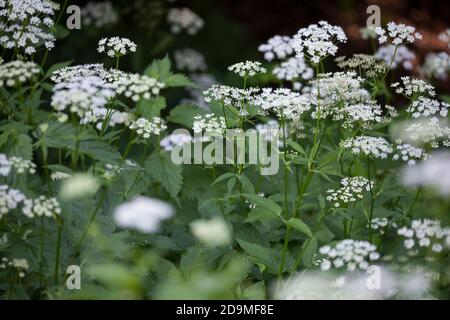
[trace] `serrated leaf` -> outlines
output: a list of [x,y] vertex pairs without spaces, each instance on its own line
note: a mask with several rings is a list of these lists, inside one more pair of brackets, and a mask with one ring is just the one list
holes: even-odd
[[155,59],[149,67],[145,70],[145,74],[156,79],[161,82],[165,82],[166,79],[172,74],[170,70],[171,68],[171,64],[170,60],[167,55],[162,59]]
[[240,239],[236,239],[242,249],[248,254],[253,257],[258,261],[262,263],[267,267],[273,270],[276,269],[276,261],[271,248],[265,248],[258,244],[248,242]]
[[182,86],[196,87],[196,86],[189,78],[182,74],[170,74],[164,81],[165,87],[184,87]]
[[183,104],[177,106],[171,110],[167,120],[173,123],[180,124],[188,128],[192,128],[195,116],[204,114],[206,112],[196,106],[191,104]]
[[287,225],[288,225],[297,230],[305,234],[312,239],[313,235],[308,225],[300,219],[298,218],[292,218],[287,221]]
[[178,194],[181,189],[183,180],[182,175],[182,166],[174,164],[171,159],[169,154],[165,153],[160,153],[156,152],[149,156],[145,162],[145,168],[148,174],[163,186],[171,196],[175,199],[177,199]]
[[309,266],[313,259],[315,254],[316,254],[318,246],[317,240],[314,236],[307,241],[305,243],[302,249],[303,250],[304,250],[302,258],[302,261],[305,266]]
[[21,157],[27,160],[32,160],[32,154],[33,146],[31,137],[26,134],[20,134],[16,135],[11,135],[8,140],[6,147],[6,153],[9,157],[14,156]]
[[161,110],[165,108],[167,106],[165,97],[154,97],[156,98],[147,99],[143,99],[138,102],[137,107],[139,114],[148,119],[148,120],[152,120],[155,116],[160,116]]

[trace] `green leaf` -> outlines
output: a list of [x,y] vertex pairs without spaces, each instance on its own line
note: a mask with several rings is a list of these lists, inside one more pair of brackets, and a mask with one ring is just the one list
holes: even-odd
[[172,75],[171,70],[170,72],[171,67],[171,63],[167,55],[162,59],[155,59],[152,63],[145,71],[145,75],[152,77],[158,80],[158,81],[165,82],[168,77]]
[[17,135],[11,135],[8,140],[6,147],[6,153],[9,157],[14,156],[21,157],[27,160],[32,160],[32,153],[33,147],[32,140],[30,136],[26,134],[19,134]]
[[[79,142],[78,151],[81,153],[85,154],[91,158],[107,163],[112,164],[119,164],[121,161],[121,156],[115,147],[110,145],[107,143],[100,140],[84,140]],[[75,150],[76,147],[72,146],[71,147],[72,150]]]
[[194,105],[190,104],[183,104],[177,106],[171,110],[167,120],[173,123],[180,124],[188,128],[192,128],[195,116],[205,114],[205,111]]
[[282,208],[274,201],[270,199],[260,196],[253,194],[243,194],[244,197],[249,201],[256,204],[259,207],[263,208],[267,210],[275,216],[279,216],[282,212]]
[[182,166],[174,164],[171,159],[169,153],[162,153],[154,152],[145,162],[145,168],[148,174],[163,186],[171,196],[175,199],[177,199],[177,196],[182,186]]
[[165,82],[165,87],[182,87],[186,86],[191,87],[197,87],[189,78],[182,74],[171,74],[165,79],[164,84]]
[[309,266],[313,259],[315,254],[316,254],[318,246],[317,240],[314,236],[304,243],[303,247],[303,252],[302,261],[305,266]]
[[222,181],[236,176],[235,175],[234,173],[227,172],[229,173],[225,173],[218,177],[212,184],[212,186]]
[[258,262],[262,263],[267,267],[273,270],[275,270],[277,267],[276,261],[273,254],[273,250],[270,248],[265,248],[258,244],[248,242],[240,239],[236,239],[240,246],[246,253],[255,258]]
[[292,218],[287,221],[287,225],[288,225],[297,230],[305,234],[312,239],[313,235],[308,225],[300,219],[298,218]]
[[161,110],[165,108],[167,106],[165,97],[157,97],[155,98],[147,99],[143,99],[138,102],[137,107],[139,114],[148,119],[148,120],[152,120],[155,117],[160,115]]
[[44,77],[44,79],[50,78],[54,72],[58,70],[68,66],[72,64],[73,60],[72,60],[64,62],[58,63],[57,63],[51,66],[47,71]]
[[308,157],[308,156],[305,151],[301,145],[294,141],[290,139],[288,139],[287,142],[287,144],[293,148],[293,149],[301,154],[306,157]]

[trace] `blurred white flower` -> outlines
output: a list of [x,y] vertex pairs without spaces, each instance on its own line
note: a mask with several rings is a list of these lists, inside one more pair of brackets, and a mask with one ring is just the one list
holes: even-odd
[[214,247],[219,246],[226,245],[230,244],[231,240],[231,236],[229,228],[223,220],[219,218],[214,218],[209,220],[196,220],[190,224],[190,228],[193,235],[208,246]]
[[385,61],[383,62],[392,69],[396,69],[401,64],[405,70],[411,70],[413,67],[413,63],[416,58],[415,54],[405,46],[401,45],[396,48],[394,45],[386,45],[388,46],[383,46],[379,48],[375,54],[375,57],[379,60]]
[[173,208],[168,204],[160,200],[141,196],[120,205],[115,210],[114,215],[114,219],[117,224],[118,225],[123,228],[129,228],[138,230],[145,233],[153,233],[158,231],[161,221],[172,217],[173,213]]
[[429,159],[420,163],[413,167],[405,168],[402,173],[402,180],[405,185],[410,186],[422,186],[434,188],[444,196],[450,196],[450,152],[446,151],[438,151],[430,155]]
[[366,273],[362,272],[356,272],[342,276],[331,273],[309,271],[296,276],[284,283],[279,283],[273,286],[272,294],[274,299],[288,300],[368,300],[391,299],[433,299],[430,293],[431,281],[423,273],[417,272],[406,273],[394,272],[386,268],[376,266],[376,269],[370,270]]
[[64,179],[60,190],[60,198],[66,201],[70,201],[94,195],[100,187],[98,180],[90,175],[86,174],[75,174],[69,178]]

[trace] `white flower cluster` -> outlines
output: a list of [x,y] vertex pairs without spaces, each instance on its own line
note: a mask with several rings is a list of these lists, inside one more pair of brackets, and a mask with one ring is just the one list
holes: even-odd
[[450,50],[450,28],[448,29],[447,29],[439,34],[438,38],[443,42],[447,43]]
[[194,49],[190,48],[186,48],[184,49],[178,50],[174,52],[174,57],[176,68],[179,70],[186,70],[189,72],[205,71],[207,69],[207,65],[204,57],[201,53]]
[[162,221],[173,216],[173,208],[168,204],[160,200],[141,196],[122,204],[115,209],[114,216],[115,221],[121,228],[130,228],[135,229],[144,233],[152,233],[157,232]]
[[440,253],[445,249],[450,247],[450,227],[441,227],[441,222],[438,220],[420,219],[416,219],[411,221],[410,227],[403,227],[397,230],[397,234],[405,238],[403,242],[404,246],[408,251],[409,254],[414,256],[418,254],[418,249],[423,248],[430,248],[433,253]]
[[54,93],[51,99],[51,104],[54,109],[59,112],[67,110],[69,112],[77,114],[80,118],[84,118],[87,113],[94,113],[95,110],[104,108],[107,103],[115,94],[113,85],[106,83],[102,78],[95,76],[90,76],[88,77],[75,77],[69,82],[64,82],[58,83],[54,86],[53,91]]
[[102,64],[86,64],[82,65],[79,65],[67,67],[62,68],[54,71],[50,79],[56,83],[69,82],[76,78],[93,77],[99,77],[106,81],[113,78],[113,71],[105,69]]
[[204,26],[204,21],[196,14],[189,9],[185,7],[183,8],[174,8],[170,9],[167,19],[170,26],[171,32],[177,34],[184,30],[190,35],[194,35]]
[[2,31],[0,37],[0,45],[7,49],[13,49],[24,50],[25,54],[30,55],[34,54],[42,45],[49,50],[54,47],[55,38],[50,31],[54,24],[53,19],[55,11],[59,9],[59,5],[49,0],[0,0],[0,30]]
[[206,102],[216,101],[222,103],[220,104],[228,105],[240,108],[249,103],[254,99],[254,95],[260,90],[257,88],[253,88],[243,89],[221,85],[215,84],[203,92],[204,97]]
[[414,61],[416,57],[413,51],[409,50],[406,46],[402,45],[396,47],[393,45],[386,45],[388,46],[383,46],[378,49],[374,55],[376,59],[384,61],[386,65],[392,69],[396,69],[400,65],[406,70],[412,70]]
[[31,174],[35,174],[36,172],[36,164],[29,160],[24,159],[21,157],[14,156],[9,158],[9,161],[12,168],[14,168],[15,172],[18,174],[27,174],[25,173]]
[[360,54],[355,54],[351,57],[347,58],[344,56],[339,57],[335,59],[339,68],[344,69],[348,71],[359,72],[361,76],[363,75],[370,78],[376,78],[377,76],[385,74],[388,68],[385,62],[377,60],[374,55]]
[[265,73],[267,70],[263,67],[262,67],[260,62],[256,61],[248,61],[247,59],[247,61],[234,64],[228,67],[228,70],[237,74],[242,77],[251,77],[257,74],[261,73]]
[[408,166],[412,166],[416,165],[416,161],[419,160],[424,160],[428,159],[428,155],[425,151],[424,149],[415,147],[409,144],[405,143],[401,143],[401,141],[398,141],[394,148],[394,151],[393,160],[401,160],[407,163]]
[[362,87],[363,83],[363,79],[353,72],[337,72],[335,73],[330,73],[322,74],[317,78],[311,81],[311,90],[310,95],[312,102],[316,107],[312,114],[313,117],[325,118],[330,115],[340,118],[341,112],[340,105],[350,105],[359,104],[370,101],[370,93]]
[[0,185],[0,219],[6,214],[15,209],[22,203],[26,200],[26,198],[24,194],[20,191],[15,189],[13,189],[6,185]]
[[447,117],[448,111],[450,107],[449,103],[442,102],[424,97],[421,97],[417,100],[412,102],[410,106],[408,107],[406,111],[411,114],[412,118],[427,117],[435,115],[439,115],[444,118]]
[[376,251],[376,246],[366,241],[361,241],[350,239],[345,239],[336,243],[334,247],[327,245],[320,248],[319,252],[325,256],[320,265],[321,270],[326,271],[332,268],[338,269],[345,267],[347,271],[366,270],[369,266],[371,262],[380,259],[380,254]]
[[435,90],[434,86],[423,80],[413,78],[406,76],[401,78],[401,83],[399,82],[393,83],[391,86],[396,89],[396,93],[404,95],[411,98],[416,98],[419,96],[428,96],[435,97]]
[[[390,219],[384,217],[382,218],[373,218],[370,224],[371,229],[377,231],[381,234],[384,234],[386,229],[386,228],[390,227],[397,228],[397,224],[396,223],[391,221]],[[367,226],[368,228],[369,226],[369,222]]]
[[433,77],[437,79],[445,81],[448,77],[448,73],[450,72],[450,55],[446,52],[440,52],[438,53],[430,53],[426,55],[424,64],[422,68],[423,73],[428,77]]
[[99,41],[97,51],[101,53],[105,52],[109,57],[114,58],[120,57],[125,55],[131,52],[136,52],[137,46],[134,42],[126,38],[113,37],[111,38],[104,38]]
[[112,83],[115,89],[118,94],[123,94],[125,97],[130,98],[135,102],[137,102],[142,99],[149,99],[153,96],[159,95],[161,89],[164,88],[164,84],[159,82],[155,79],[151,77],[145,75],[135,74],[123,74],[123,76],[117,79]]
[[11,168],[11,164],[6,155],[0,153],[0,175],[3,176],[8,176],[10,172]]
[[71,174],[69,174],[64,172],[58,171],[54,171],[50,176],[50,177],[52,180],[53,181],[63,180],[71,177]]
[[341,142],[341,146],[346,149],[349,149],[353,154],[376,158],[385,159],[394,151],[391,145],[385,138],[381,137],[361,136],[356,137],[347,139]]
[[23,278],[26,276],[26,272],[29,268],[28,260],[24,259],[19,259],[15,258],[11,260],[6,257],[2,257],[0,261],[0,269],[4,269],[11,268],[16,270],[14,271],[18,272],[18,274],[19,278]]
[[294,50],[292,46],[292,37],[276,35],[268,40],[267,43],[261,44],[258,48],[259,51],[264,53],[264,57],[267,61],[271,61],[276,58],[281,60],[285,59],[294,53]]
[[229,229],[227,225],[223,219],[217,218],[213,218],[209,220],[198,220],[194,221],[190,224],[190,228],[193,235],[198,239],[205,244],[210,247],[215,247],[222,246],[230,244],[231,240],[231,234]]
[[416,31],[414,27],[403,24],[397,24],[394,22],[389,22],[387,25],[387,30],[381,27],[377,27],[373,30],[379,35],[378,40],[380,44],[384,43],[388,41],[388,39],[395,45],[399,45],[407,43],[412,43],[418,40],[422,39],[422,35]]
[[343,121],[342,124],[344,128],[353,127],[355,123],[362,123],[363,128],[369,128],[373,124],[380,123],[390,120],[382,116],[382,109],[380,105],[373,101],[368,101],[370,102],[359,104],[345,105],[341,110],[341,112],[333,112],[333,119]]
[[0,87],[6,86],[9,87],[13,87],[24,83],[30,80],[33,76],[38,75],[41,71],[40,67],[36,63],[32,62],[28,62],[19,60],[9,62],[0,65]]
[[355,177],[349,177],[343,178],[340,182],[341,188],[336,190],[332,189],[327,190],[327,195],[326,199],[331,202],[334,202],[334,207],[339,207],[343,204],[348,204],[363,199],[364,192],[370,191],[374,184],[373,182],[364,177],[359,176]]
[[275,113],[280,119],[289,120],[294,120],[300,118],[302,114],[309,110],[311,106],[310,100],[305,96],[286,88],[279,88],[274,90],[270,88],[264,88],[262,92],[255,98],[254,104],[260,107],[263,114],[270,112]]
[[30,218],[37,217],[53,217],[60,214],[61,210],[60,205],[57,199],[53,197],[52,198],[48,198],[44,196],[39,196],[38,198],[32,199],[28,199],[24,200],[24,204],[22,210],[25,215]]
[[274,68],[272,72],[278,79],[283,80],[291,81],[298,78],[306,80],[312,79],[314,75],[313,69],[308,66],[305,62],[304,58],[300,57],[292,57],[287,60],[282,62],[278,66]]
[[152,117],[154,118],[150,121],[145,118],[140,118],[133,122],[129,127],[132,130],[136,130],[137,134],[141,136],[146,139],[148,138],[152,135],[160,135],[161,133],[167,129],[167,127],[164,121],[164,120],[159,117]]
[[428,119],[424,118],[419,118],[407,124],[403,130],[402,138],[411,142],[422,144],[429,144],[433,148],[438,148],[440,144],[450,148],[450,128],[446,119],[439,118],[435,116]]
[[333,26],[325,21],[321,21],[317,24],[312,24],[305,28],[300,29],[294,37],[292,45],[298,56],[306,55],[314,64],[318,64],[323,59],[329,55],[335,55],[338,48],[335,44],[335,42],[346,43],[347,38],[342,28],[338,26]]
[[193,129],[194,133],[201,133],[204,131],[206,135],[221,135],[226,129],[226,125],[224,117],[217,117],[212,113],[204,115],[198,115],[194,117]]
[[450,152],[439,151],[441,152],[432,153],[428,160],[422,162],[413,167],[408,167],[403,170],[402,175],[402,183],[408,186],[419,186],[430,187],[438,191],[442,196],[447,197],[450,195]]
[[173,133],[163,138],[160,142],[160,146],[166,151],[171,151],[175,148],[183,145],[186,144],[192,143],[194,140],[192,136],[190,134],[186,133]]
[[88,26],[93,26],[97,28],[100,28],[104,26],[109,25],[115,24],[118,20],[118,15],[113,6],[111,2],[107,1],[100,2],[88,2],[81,10],[83,25]]

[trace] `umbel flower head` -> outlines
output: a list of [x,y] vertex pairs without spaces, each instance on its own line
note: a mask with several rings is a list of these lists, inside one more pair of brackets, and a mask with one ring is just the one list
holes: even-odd
[[365,270],[369,267],[370,263],[379,259],[380,255],[376,250],[376,246],[366,241],[361,241],[349,239],[338,241],[334,246],[326,245],[320,248],[319,251],[324,257],[320,265],[321,270],[326,271],[332,268],[339,269],[344,268],[348,271],[354,271],[358,269]]
[[407,249],[410,256],[414,256],[418,254],[420,249],[431,249],[431,252],[435,253],[439,253],[446,249],[450,248],[450,227],[441,227],[441,223],[439,220],[421,219],[416,219],[411,221],[410,227],[405,226],[397,230],[398,235],[404,238],[403,245]]
[[77,114],[80,118],[84,118],[87,113],[93,112],[97,109],[103,108],[106,104],[115,94],[113,85],[104,82],[104,80],[96,76],[92,76],[90,77],[78,77],[74,78],[69,82],[64,82],[56,84],[53,89],[54,95],[53,93],[51,104],[56,111],[66,111]]
[[41,196],[35,199],[28,199],[24,201],[24,206],[22,210],[25,215],[30,218],[37,217],[53,217],[60,214],[61,212],[60,204],[56,198],[48,198],[44,196]]
[[0,185],[0,219],[6,214],[15,209],[27,199],[23,193],[21,191],[11,188],[7,185]]
[[256,106],[260,107],[263,114],[270,112],[275,113],[280,119],[287,120],[292,120],[299,119],[301,115],[310,109],[311,104],[309,98],[286,88],[273,89],[269,88],[264,88],[262,92],[255,98],[254,103]]
[[385,138],[381,137],[361,136],[356,137],[347,139],[341,142],[342,147],[349,150],[354,154],[369,157],[376,158],[385,159],[394,151],[391,145]]
[[412,78],[407,76],[401,78],[401,82],[396,82],[391,85],[395,89],[396,93],[401,94],[407,97],[416,99],[419,97],[425,96],[434,97],[435,95],[435,90],[434,86],[423,80],[419,79]]
[[0,87],[14,87],[25,83],[30,80],[41,72],[40,67],[36,63],[18,60],[15,60],[4,64],[0,64]]
[[152,135],[160,135],[163,131],[167,129],[167,127],[164,121],[164,120],[159,117],[152,117],[154,118],[150,121],[145,118],[140,118],[135,121],[131,124],[129,128],[132,130],[136,130],[137,134],[147,139],[148,138]]
[[342,188],[336,190],[332,189],[327,190],[327,195],[326,199],[331,202],[334,202],[334,207],[339,207],[343,204],[346,205],[353,202],[363,199],[364,192],[369,192],[373,187],[374,183],[366,178],[358,176],[356,177],[347,177],[342,179],[340,183]]
[[384,61],[389,68],[393,70],[397,68],[398,66],[402,66],[405,70],[412,70],[413,66],[416,56],[414,52],[409,49],[404,45],[397,46],[390,44],[391,45],[382,46],[376,51],[374,55],[377,60]]
[[335,59],[339,68],[347,70],[347,71],[360,72],[359,76],[365,76],[371,78],[376,78],[377,76],[385,74],[388,68],[387,64],[385,62],[377,60],[373,55],[361,54],[354,54],[353,56],[348,58],[344,56],[339,57]]
[[114,215],[114,219],[117,224],[118,225],[123,228],[128,228],[135,229],[144,233],[153,233],[158,231],[161,221],[172,217],[173,213],[173,208],[168,204],[160,200],[141,196],[120,205],[115,210]]
[[336,53],[338,48],[334,43],[346,43],[347,38],[342,28],[338,26],[333,26],[325,21],[321,21],[317,24],[312,24],[305,28],[300,29],[294,37],[292,45],[298,56],[305,56],[315,64],[317,64],[323,59],[330,55],[334,56]]
[[191,231],[195,237],[205,244],[210,247],[215,247],[219,246],[228,245],[231,241],[231,236],[230,231],[226,223],[222,219],[218,218],[214,218],[209,220],[199,220],[193,221],[190,226]]
[[213,113],[209,113],[211,114],[198,115],[194,117],[193,129],[194,133],[201,133],[203,132],[207,135],[219,135],[223,134],[226,129],[226,125],[224,117],[216,117]]
[[292,46],[292,37],[276,35],[268,40],[266,44],[261,44],[258,48],[259,51],[264,53],[264,57],[267,61],[271,61],[276,58],[283,60],[285,59],[294,53],[294,50]]
[[304,58],[300,57],[292,57],[287,60],[280,63],[280,65],[274,68],[272,72],[278,79],[290,81],[295,80],[310,80],[314,75],[313,69],[308,66],[305,62]]
[[118,21],[118,15],[113,6],[111,2],[107,1],[97,2],[90,1],[81,10],[82,19],[83,25],[88,26],[93,26],[97,28],[100,28],[107,25],[112,25]]
[[106,53],[109,57],[113,58],[117,58],[125,55],[131,52],[136,52],[137,46],[134,42],[126,38],[113,37],[111,38],[104,38],[99,41],[98,45],[98,49],[97,49],[99,53]]
[[2,31],[0,35],[0,45],[7,49],[15,49],[22,50],[25,54],[30,55],[34,54],[42,46],[49,50],[54,47],[55,38],[52,34],[50,29],[54,26],[53,18],[57,9],[59,9],[59,4],[49,0],[0,0],[0,30]]
[[228,70],[237,74],[242,77],[251,77],[257,74],[261,73],[265,73],[267,70],[263,67],[262,67],[260,62],[256,61],[248,61],[247,59],[247,61],[234,64],[228,67]]
[[171,32],[175,34],[179,33],[184,30],[190,35],[194,35],[204,26],[204,22],[199,16],[189,9],[184,7],[185,8],[174,8],[170,9],[169,14],[168,12],[167,20],[170,26]]
[[378,40],[380,44],[387,42],[389,40],[395,45],[399,45],[407,43],[412,43],[418,40],[422,39],[422,35],[420,33],[416,32],[414,27],[403,24],[397,24],[394,22],[389,22],[387,25],[387,30],[381,27],[376,27],[374,30],[377,34],[379,36]]

